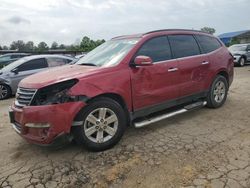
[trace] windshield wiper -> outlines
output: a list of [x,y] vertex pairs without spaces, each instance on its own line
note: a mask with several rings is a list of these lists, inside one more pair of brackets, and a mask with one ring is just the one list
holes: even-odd
[[98,66],[96,64],[90,63],[80,63],[82,64],[78,64],[80,65],[93,66]]

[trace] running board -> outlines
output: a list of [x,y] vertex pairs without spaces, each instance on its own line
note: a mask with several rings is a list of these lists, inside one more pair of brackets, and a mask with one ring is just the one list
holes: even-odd
[[198,102],[190,104],[191,105],[183,106],[185,107],[181,109],[176,111],[164,114],[154,117],[138,122],[135,122],[134,125],[136,128],[140,128],[145,126],[162,120],[178,115],[189,111],[192,110],[199,108],[200,108],[206,105],[208,103],[205,101],[201,101],[203,102]]

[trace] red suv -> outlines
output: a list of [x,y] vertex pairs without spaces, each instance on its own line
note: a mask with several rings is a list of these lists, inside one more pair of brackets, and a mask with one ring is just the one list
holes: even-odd
[[219,39],[211,35],[199,31],[189,30],[160,30],[142,34],[116,37],[98,47],[79,60],[76,64],[56,68],[30,76],[21,81],[16,95],[16,99],[10,110],[10,118],[14,129],[24,138],[30,142],[43,145],[49,145],[59,140],[66,139],[74,139],[79,143],[91,150],[98,151],[110,148],[120,140],[127,125],[133,125],[139,127],[206,105],[211,108],[217,108],[223,105],[227,97],[227,93],[233,79],[233,58],[227,49]]

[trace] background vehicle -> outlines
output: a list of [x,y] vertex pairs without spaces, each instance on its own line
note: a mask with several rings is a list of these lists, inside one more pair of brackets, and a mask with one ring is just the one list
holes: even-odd
[[73,65],[60,67],[30,76],[20,82],[15,102],[10,111],[10,118],[14,129],[24,138],[30,142],[40,144],[50,144],[61,138],[72,138],[72,134],[76,141],[91,150],[98,151],[107,149],[115,145],[121,138],[127,125],[133,125],[138,128],[184,112],[202,107],[206,105],[211,108],[217,108],[223,105],[226,100],[229,87],[233,80],[233,58],[227,49],[220,40],[209,34],[191,30],[161,30],[138,35],[134,35],[117,37],[101,45],[83,57]]
[[0,100],[5,99],[16,93],[17,87],[20,81],[24,78],[35,73],[45,70],[52,67],[64,65],[69,63],[73,61],[75,59],[69,57],[58,55],[32,55],[34,56],[30,56],[22,58],[6,66],[0,70]]
[[236,65],[243,66],[249,61],[250,61],[250,44],[235,44],[237,45],[233,45],[229,47],[229,51],[231,52],[234,57],[234,62]]
[[31,54],[23,53],[12,53],[8,54],[5,54],[0,56],[0,68],[1,68],[11,63],[12,62],[13,62],[23,57],[30,55]]

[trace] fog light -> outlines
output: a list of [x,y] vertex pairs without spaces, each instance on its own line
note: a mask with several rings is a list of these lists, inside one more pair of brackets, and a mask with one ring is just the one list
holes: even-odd
[[50,124],[48,123],[29,123],[25,124],[26,127],[33,128],[49,128],[50,126]]

